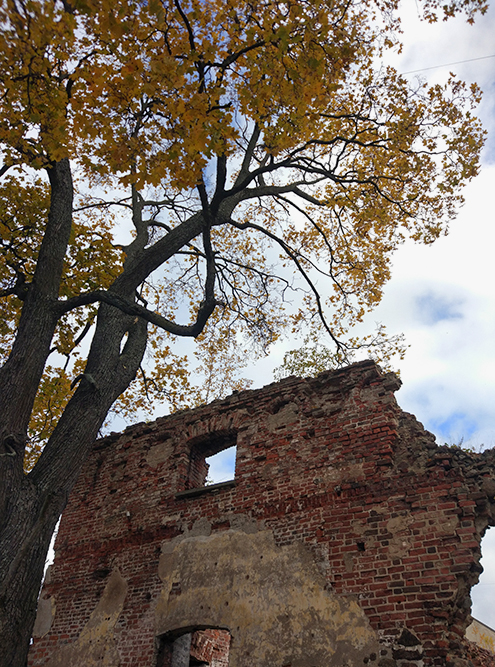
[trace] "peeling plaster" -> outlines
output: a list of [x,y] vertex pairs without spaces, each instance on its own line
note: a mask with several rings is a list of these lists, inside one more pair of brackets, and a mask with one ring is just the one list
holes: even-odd
[[294,667],[356,667],[378,651],[377,638],[354,596],[339,596],[325,589],[325,581],[319,571],[309,550],[300,543],[277,547],[271,531],[245,532],[230,530],[210,535],[185,536],[164,544],[159,566],[159,573],[163,586],[156,610],[156,634],[160,635],[181,627],[204,626],[226,628],[233,634],[228,667],[251,667],[255,665],[279,665],[290,664]]
[[47,663],[47,667],[119,667],[120,659],[114,635],[115,625],[122,611],[127,591],[127,584],[117,568],[111,573],[103,594],[78,638],[74,643],[62,648],[54,654],[51,660]]
[[54,597],[46,598],[41,597],[38,602],[37,614],[33,631],[33,637],[43,637],[48,633],[52,625],[56,610],[56,605]]

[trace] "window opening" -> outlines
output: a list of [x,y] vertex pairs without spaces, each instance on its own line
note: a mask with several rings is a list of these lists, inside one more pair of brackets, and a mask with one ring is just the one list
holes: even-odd
[[191,667],[195,666],[220,667],[228,667],[231,636],[228,630],[216,628],[202,628],[200,629],[189,629],[177,636],[177,632],[169,633],[159,638],[158,655],[156,667]]
[[187,478],[186,489],[195,489],[228,481],[233,480],[235,475],[237,433],[230,431],[213,432],[192,443],[190,453],[189,469]]
[[209,485],[227,481],[234,479],[235,475],[236,453],[236,446],[232,446],[205,459],[206,463],[209,467],[206,478],[205,485]]

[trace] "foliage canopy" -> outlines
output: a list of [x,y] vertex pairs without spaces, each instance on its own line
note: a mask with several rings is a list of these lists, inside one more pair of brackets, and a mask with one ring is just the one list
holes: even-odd
[[[10,351],[25,294],[32,280],[50,204],[49,184],[33,174],[69,157],[77,175],[76,203],[59,292],[62,311],[30,424],[31,466],[71,395],[71,379],[83,372],[85,355],[80,343],[95,321],[98,304],[125,282],[128,295],[121,307],[146,318],[151,324],[148,367],[120,401],[120,410],[145,406],[152,393],[167,397],[174,408],[213,396],[190,385],[186,358],[174,353],[169,336],[199,334],[201,366],[208,369],[208,387],[228,368],[226,387],[236,387],[235,372],[242,363],[238,336],[242,333],[264,349],[284,330],[322,330],[336,344],[336,360],[347,361],[353,347],[374,346],[382,358],[400,347],[400,340],[377,336],[345,342],[348,328],[379,302],[394,249],[407,236],[429,244],[443,232],[462,200],[459,187],[476,174],[482,132],[471,111],[480,93],[451,77],[446,85],[430,87],[418,80],[411,84],[390,67],[376,68],[384,48],[397,47],[396,1],[333,3],[317,0],[290,2],[189,1],[77,0],[70,2],[7,2],[1,10],[0,65],[2,72],[0,138],[5,179],[0,191],[2,334],[4,356]],[[184,230],[184,240],[169,253],[169,238]],[[481,3],[464,3],[461,9],[483,9]],[[434,19],[435,4],[427,3],[425,14]],[[295,304],[290,294],[294,289],[303,295]],[[460,8],[455,4],[445,9],[447,16]],[[182,327],[174,323],[178,316],[189,322]],[[194,220],[194,232],[182,229]]]
[[[50,433],[70,394],[70,378],[83,371],[83,357],[76,349],[94,321],[97,303],[128,271],[135,298],[155,328],[150,348],[155,357],[150,377],[121,403],[135,407],[140,393],[163,390],[166,379],[174,378],[168,395],[174,407],[182,404],[190,387],[184,358],[175,356],[164,337],[185,333],[172,324],[177,312],[195,322],[203,302],[211,302],[201,355],[209,357],[210,380],[219,372],[215,357],[231,370],[235,332],[242,329],[265,347],[286,327],[314,326],[314,313],[337,345],[338,359],[346,359],[346,329],[380,300],[382,287],[388,278],[391,253],[407,235],[429,244],[438,237],[462,200],[458,188],[476,173],[481,130],[469,111],[479,94],[453,78],[443,87],[408,82],[391,68],[375,69],[382,50],[396,44],[395,3],[261,2],[100,2],[83,0],[72,3],[12,2],[3,6],[0,57],[3,71],[0,132],[6,177],[0,191],[2,255],[2,350],[10,351],[23,300],[34,274],[50,200],[49,186],[39,178],[26,178],[26,166],[38,171],[68,157],[77,170],[79,194],[58,297],[65,305],[51,350],[71,362],[63,368],[47,365],[30,426],[34,453]],[[198,215],[203,221],[174,253],[163,252],[170,234]],[[133,240],[125,247],[115,245],[115,225],[133,220]],[[283,309],[289,290],[305,290],[300,305]],[[139,270],[130,271],[133,255],[139,256]],[[291,273],[295,270],[301,280],[294,286]]]

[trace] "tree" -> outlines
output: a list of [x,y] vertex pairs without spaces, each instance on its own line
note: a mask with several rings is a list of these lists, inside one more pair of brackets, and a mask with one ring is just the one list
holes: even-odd
[[[349,327],[379,301],[393,251],[407,236],[429,244],[442,234],[462,199],[459,190],[475,174],[483,134],[471,111],[480,93],[453,78],[443,87],[408,82],[390,67],[377,67],[383,50],[397,46],[396,0],[370,2],[243,0],[54,0],[7,0],[1,5],[0,67],[0,140],[2,147],[0,206],[2,335],[4,356],[0,377],[0,665],[24,665],[50,537],[76,478],[110,408],[129,389],[138,374],[143,392],[166,388],[174,405],[190,387],[185,359],[174,353],[171,341],[179,336],[199,339],[203,366],[214,370],[217,356],[226,366],[237,341],[248,339],[263,350],[284,330],[319,330],[333,342],[340,362],[359,342],[346,338]],[[445,13],[485,11],[482,0],[464,0],[444,7]],[[425,5],[426,15],[433,21],[436,1]],[[27,451],[29,473],[22,468]]]

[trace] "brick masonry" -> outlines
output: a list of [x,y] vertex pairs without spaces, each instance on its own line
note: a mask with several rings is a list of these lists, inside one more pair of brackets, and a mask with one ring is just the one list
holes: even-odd
[[[495,450],[476,455],[457,448],[441,447],[413,416],[402,411],[393,397],[401,382],[392,374],[383,374],[374,363],[367,361],[311,379],[290,378],[259,390],[236,393],[225,400],[134,426],[97,442],[65,510],[56,543],[56,557],[42,591],[29,667],[86,666],[159,667],[161,649],[169,639],[191,631],[196,652],[220,630],[230,631],[230,667],[354,667],[361,665],[384,667],[494,667],[494,657],[463,639],[470,618],[470,588],[479,580],[480,541],[487,527],[495,524]],[[202,488],[206,474],[205,457],[235,443],[237,448],[235,481]],[[217,667],[225,667],[225,658],[217,654]]]

